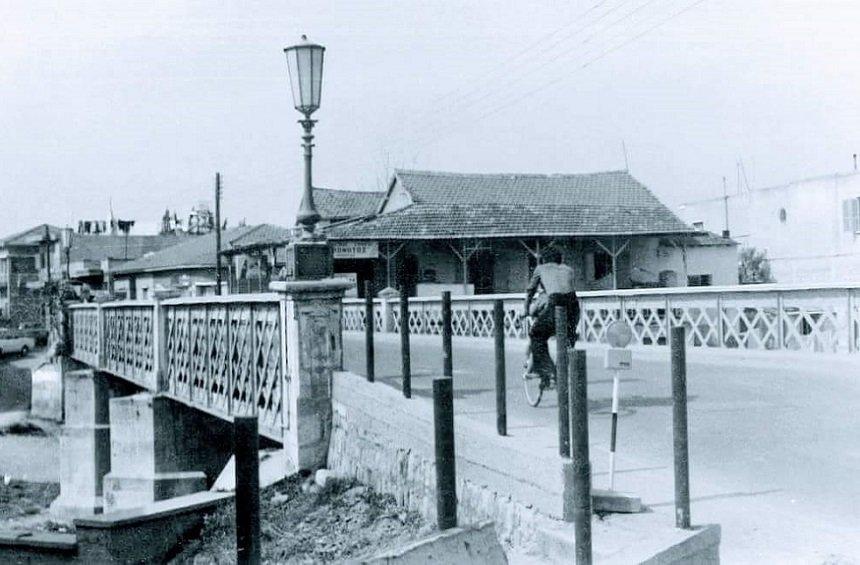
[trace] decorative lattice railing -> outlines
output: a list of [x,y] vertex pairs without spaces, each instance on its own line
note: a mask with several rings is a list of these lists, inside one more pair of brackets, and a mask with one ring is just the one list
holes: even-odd
[[189,405],[228,419],[234,416],[257,414],[261,433],[279,440],[287,421],[287,374],[284,329],[285,306],[277,293],[220,297],[171,299],[158,302],[129,301],[97,305],[89,304],[72,306],[72,356],[82,362],[130,381],[147,390],[164,394]]
[[[607,326],[615,320],[624,320],[633,332],[635,346],[665,346],[670,327],[681,324],[687,328],[688,346],[752,350],[792,350],[818,352],[857,352],[860,347],[860,285],[820,285],[813,287],[785,285],[752,285],[724,287],[642,289],[580,293],[582,312],[578,331],[581,340],[590,343],[602,343]],[[527,320],[522,317],[523,294],[505,294],[452,297],[452,329],[455,336],[491,337],[494,332],[492,313],[493,301],[500,298],[504,302],[505,334],[509,337],[524,338],[527,334]],[[410,298],[409,319],[410,334],[441,334],[441,298]],[[400,320],[398,302],[376,299],[375,304],[375,326],[378,331],[399,331]],[[364,330],[364,301],[357,299],[345,299],[343,313],[343,330]]]

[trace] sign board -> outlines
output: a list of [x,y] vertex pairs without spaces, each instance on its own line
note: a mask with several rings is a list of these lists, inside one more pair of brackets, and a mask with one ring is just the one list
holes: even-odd
[[334,273],[332,278],[342,279],[347,280],[351,282],[353,286],[345,290],[345,297],[358,297],[357,288],[358,278],[357,273],[352,272],[350,273]]
[[379,253],[378,242],[374,241],[339,241],[331,243],[333,256],[334,259],[374,259],[379,257]]
[[605,350],[604,365],[604,369],[619,370],[628,370],[632,369],[632,351],[628,349],[618,348],[609,348]]

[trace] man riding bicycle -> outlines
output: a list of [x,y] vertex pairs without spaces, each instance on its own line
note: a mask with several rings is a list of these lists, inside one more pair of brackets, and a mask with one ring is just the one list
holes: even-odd
[[[567,335],[570,348],[574,345],[576,340],[576,330],[580,315],[580,309],[574,287],[574,270],[563,263],[563,256],[560,250],[552,248],[543,253],[544,263],[536,267],[527,289],[524,307],[524,316],[533,316],[534,320],[529,333],[532,362],[531,370],[545,378],[551,377],[556,370],[549,352],[548,339],[555,334],[555,306],[567,306]],[[547,295],[546,306],[530,313],[533,299],[540,286]]]

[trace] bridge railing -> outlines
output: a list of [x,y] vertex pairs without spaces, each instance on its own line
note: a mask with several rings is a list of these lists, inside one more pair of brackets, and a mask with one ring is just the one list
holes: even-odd
[[280,294],[265,294],[171,299],[159,301],[128,301],[99,304],[84,304],[71,306],[72,334],[72,357],[93,367],[120,377],[150,391],[167,395],[179,401],[225,418],[254,414],[258,415],[261,433],[280,440],[286,420],[286,369],[285,306]]
[[[810,286],[768,284],[739,286],[638,289],[579,293],[582,310],[578,331],[580,339],[588,343],[603,342],[608,325],[615,320],[625,321],[633,332],[633,346],[666,346],[670,326],[685,325],[688,346],[748,350],[788,350],[839,353],[856,353],[860,348],[860,284],[834,284]],[[523,294],[502,294],[452,297],[452,323],[454,336],[490,337],[495,333],[492,316],[493,300],[503,299],[505,314],[505,334],[509,337],[525,338],[527,334],[527,320],[522,319]],[[410,334],[441,334],[441,299],[437,297],[410,298],[409,319]],[[399,331],[398,300],[375,299],[375,327],[377,331]],[[344,299],[343,330],[364,330],[364,301],[359,299]]]

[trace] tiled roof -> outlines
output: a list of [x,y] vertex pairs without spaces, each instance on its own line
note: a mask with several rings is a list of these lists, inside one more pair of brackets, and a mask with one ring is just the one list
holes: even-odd
[[410,194],[413,204],[403,209],[364,220],[333,227],[326,232],[331,239],[399,239],[598,235],[667,234],[693,231],[654,196],[647,188],[625,171],[567,175],[503,174],[469,174],[411,171],[396,171],[396,179]]
[[[687,247],[703,247],[726,246],[737,246],[738,242],[730,238],[725,238],[719,235],[709,231],[702,231],[684,235],[679,238],[673,238],[675,244],[681,244]],[[661,240],[661,245],[671,246],[673,242]]]
[[176,244],[192,236],[168,235],[128,235],[107,235],[73,234],[70,251],[70,261],[100,261],[104,259],[135,259],[147,253],[157,251]]
[[253,229],[234,239],[227,245],[222,246],[225,252],[238,251],[252,248],[281,245],[289,241],[294,233],[293,229],[270,224],[261,224],[253,227]]
[[6,237],[0,240],[0,246],[15,245],[38,245],[44,236],[44,231],[46,226],[48,227],[51,239],[58,239],[60,236],[60,228],[47,224],[41,224],[37,226],[14,234]]
[[375,213],[385,193],[383,192],[338,190],[322,188],[314,188],[313,194],[315,207],[323,220],[335,220],[365,216]]
[[[117,269],[117,273],[123,273],[156,271],[177,268],[214,268],[215,264],[216,234],[213,232],[208,234],[197,236],[190,236],[182,242],[153,253],[145,255],[136,260],[123,264],[121,268]],[[253,230],[257,226],[242,226],[229,229],[222,232],[222,247],[227,248],[232,242]]]

